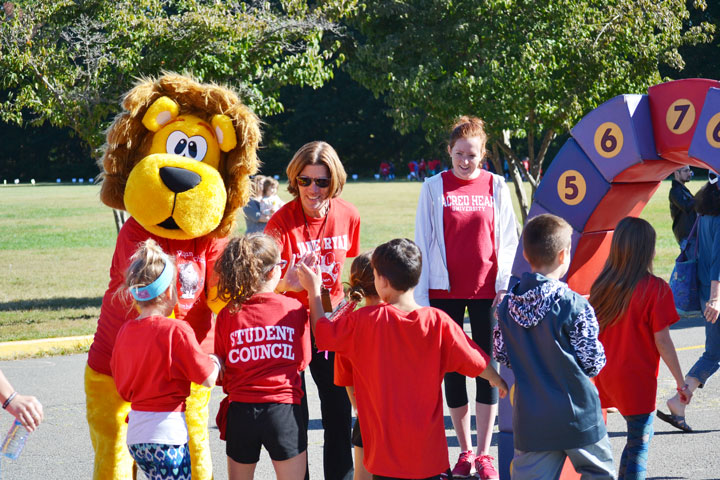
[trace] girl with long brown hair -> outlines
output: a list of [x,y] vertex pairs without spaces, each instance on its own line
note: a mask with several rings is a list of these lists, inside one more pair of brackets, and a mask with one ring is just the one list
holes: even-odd
[[307,311],[301,302],[273,292],[281,278],[281,259],[279,249],[274,239],[264,234],[257,233],[231,239],[215,266],[215,271],[219,274],[218,297],[229,304],[218,316],[215,334],[215,353],[226,362],[222,388],[228,395],[221,405],[217,421],[221,437],[225,439],[229,478],[233,480],[252,479],[262,446],[269,452],[277,478],[285,480],[302,480],[306,473],[307,425],[301,406],[303,394],[301,374],[311,359],[310,330]]
[[691,395],[686,385],[669,330],[670,326],[679,319],[668,283],[652,274],[652,263],[655,253],[656,234],[652,226],[643,219],[627,217],[618,223],[613,235],[609,256],[603,269],[591,289],[589,300],[595,310],[600,326],[599,339],[605,349],[607,363],[595,379],[603,408],[616,407],[625,418],[628,430],[626,445],[621,457],[619,479],[644,479],[646,475],[647,454],[652,436],[659,363],[661,357],[676,381],[678,391],[687,403]]

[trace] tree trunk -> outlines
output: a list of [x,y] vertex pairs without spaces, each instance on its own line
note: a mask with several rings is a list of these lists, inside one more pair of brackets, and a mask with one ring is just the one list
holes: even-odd
[[[497,142],[493,143],[493,149],[502,151],[509,159],[508,163],[510,171],[515,187],[516,192],[520,205],[520,210],[522,218],[522,223],[524,226],[529,210],[529,204],[526,192],[524,187],[523,176],[521,172],[525,170],[522,164],[512,150],[510,143],[510,139],[509,132],[504,132],[503,137],[503,143]],[[531,183],[533,183],[528,172],[525,172]]]
[[113,209],[114,220],[116,225],[117,232],[119,235],[120,230],[124,224],[128,217],[128,215],[126,211],[122,210]]

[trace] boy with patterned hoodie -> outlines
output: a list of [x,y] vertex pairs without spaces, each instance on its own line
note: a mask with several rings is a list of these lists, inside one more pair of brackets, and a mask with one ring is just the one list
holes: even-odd
[[582,296],[572,291],[561,280],[569,267],[572,229],[566,221],[554,215],[544,214],[530,220],[523,231],[523,254],[531,266],[532,273],[525,273],[520,280],[508,293],[497,309],[498,324],[494,331],[494,355],[498,361],[513,369],[515,380],[513,423],[515,454],[512,479],[558,479],[567,456],[584,479],[615,479],[611,447],[603,419],[597,390],[590,380],[605,364],[604,350],[598,339],[599,327],[592,307]]

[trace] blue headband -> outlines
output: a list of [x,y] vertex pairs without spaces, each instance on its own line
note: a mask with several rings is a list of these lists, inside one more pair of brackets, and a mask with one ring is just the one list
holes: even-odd
[[153,282],[146,286],[142,287],[135,287],[130,289],[132,296],[138,301],[146,301],[154,299],[167,290],[174,278],[174,269],[168,257],[165,257],[165,265],[161,274]]

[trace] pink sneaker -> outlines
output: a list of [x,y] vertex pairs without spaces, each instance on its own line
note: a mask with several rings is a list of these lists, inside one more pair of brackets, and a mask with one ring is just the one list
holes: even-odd
[[497,471],[493,465],[494,457],[487,455],[482,455],[475,458],[474,462],[476,470],[478,475],[481,480],[498,479],[499,475]]
[[471,477],[471,472],[473,461],[475,460],[475,456],[472,451],[465,451],[460,453],[458,461],[454,467],[451,472],[453,477],[466,478]]

